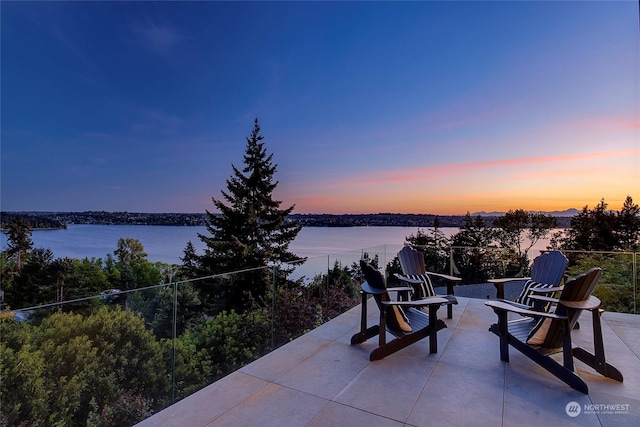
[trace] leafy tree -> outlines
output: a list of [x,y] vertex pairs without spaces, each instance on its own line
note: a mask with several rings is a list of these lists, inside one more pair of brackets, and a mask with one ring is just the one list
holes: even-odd
[[95,295],[102,291],[111,287],[108,278],[106,270],[106,266],[100,258],[93,258],[91,259],[86,258],[82,259],[72,259],[73,265],[71,274],[65,278],[66,286],[66,295],[71,299],[85,297]]
[[624,254],[580,253],[574,263],[568,267],[567,273],[571,278],[586,272],[593,267],[598,267],[603,269],[603,275],[594,291],[594,295],[600,299],[602,303],[601,308],[608,311],[624,313],[636,313],[640,302],[634,290],[633,275],[633,258],[631,254]]
[[52,390],[45,387],[45,378],[44,373],[46,362],[41,350],[33,342],[34,327],[25,323],[18,322],[10,318],[0,319],[0,379],[0,403],[0,425],[5,426],[16,425],[45,425],[49,412],[47,403],[50,399]]
[[21,217],[17,217],[12,223],[10,223],[6,232],[7,238],[7,252],[10,257],[15,257],[17,264],[17,269],[20,273],[23,256],[31,251],[33,247],[33,243],[31,237],[31,232],[32,232],[30,223],[25,220]]
[[65,258],[61,258],[55,259],[50,267],[52,276],[55,281],[55,301],[60,302],[65,300],[65,292],[67,290],[67,279],[73,272],[74,263],[73,259],[67,257]]
[[120,264],[132,264],[146,260],[147,255],[142,244],[138,239],[132,238],[119,238],[117,244],[117,248],[114,252]]
[[192,279],[198,277],[199,269],[199,258],[196,252],[196,250],[192,242],[189,240],[184,250],[184,255],[180,258],[182,262],[181,271],[185,279]]
[[55,300],[55,281],[51,274],[51,265],[53,261],[53,252],[49,249],[37,248],[32,250],[23,265],[20,274],[16,275],[13,281],[12,289],[7,291],[7,300],[12,307],[17,308],[23,308],[56,301]]
[[160,344],[145,327],[141,318],[129,311],[104,307],[88,317],[59,311],[43,320],[41,325],[33,326],[7,319],[1,321],[3,339],[0,343],[0,353],[2,357],[1,408],[2,418],[10,425],[59,425],[72,426],[97,425],[96,420],[110,418],[119,421],[110,425],[132,425],[148,413],[147,409],[162,407],[167,397],[168,385]]
[[450,240],[445,236],[440,227],[440,223],[437,216],[434,220],[433,228],[426,232],[419,228],[416,233],[406,237],[406,242],[415,249],[423,253],[425,261],[425,266],[428,271],[443,273],[448,273]]
[[598,205],[592,209],[587,206],[571,220],[571,226],[568,231],[555,233],[551,242],[551,247],[569,250],[596,251],[609,251],[631,249],[637,246],[640,239],[640,217],[638,217],[639,208],[628,196],[621,211],[617,212],[608,209],[608,204],[602,199]]
[[113,277],[118,279],[113,282],[114,287],[125,290],[157,285],[163,283],[164,264],[155,265],[147,260],[147,255],[142,244],[138,239],[132,238],[119,238],[117,245],[117,249],[113,252],[117,259],[114,270],[111,265],[107,268],[114,274]]
[[[200,258],[202,271],[205,275],[224,273],[255,268],[287,262],[297,258],[295,254],[289,252],[288,247],[301,229],[301,225],[286,218],[295,207],[280,209],[281,202],[272,197],[278,183],[273,178],[277,168],[272,162],[273,154],[267,155],[257,118],[253,130],[247,141],[242,170],[232,165],[233,175],[226,181],[227,191],[222,191],[223,200],[212,198],[215,207],[221,214],[216,214],[206,211],[206,229],[210,235],[199,234],[199,238],[206,244],[205,254]],[[247,307],[246,293],[250,293],[254,298],[258,299],[265,294],[269,286],[270,276],[265,269],[244,275],[243,280],[235,281],[233,288],[227,290],[229,297],[227,303],[228,307],[241,309]]]
[[616,229],[616,234],[618,238],[620,249],[627,250],[637,250],[640,245],[640,208],[637,204],[633,203],[631,196],[627,196],[623,206],[617,217],[617,221],[618,225]]
[[15,266],[16,264],[14,260],[10,259],[6,251],[1,251],[0,254],[0,309],[4,308],[4,305],[8,295],[13,294],[14,284],[14,279],[16,274]]
[[484,219],[479,215],[474,218],[467,212],[464,223],[459,232],[453,235],[451,239],[453,245],[462,248],[456,248],[453,252],[454,263],[457,268],[463,283],[484,283],[492,274],[492,259],[494,254],[485,249],[493,245],[494,237],[494,231],[486,227]]
[[163,352],[166,366],[173,366],[175,367],[172,379],[176,399],[181,399],[199,390],[214,381],[212,362],[209,355],[212,349],[206,348],[200,344],[197,328],[189,332],[182,334],[176,339],[162,339]]
[[248,311],[243,314],[239,314],[234,311],[220,313],[214,318],[206,321],[194,330],[187,331],[182,338],[194,342],[197,350],[203,350],[207,353],[205,359],[208,365],[212,376],[208,381],[214,381],[236,370],[260,357],[267,352],[270,347],[270,326],[263,308],[256,311]]
[[[510,210],[504,215],[497,218],[493,221],[493,226],[498,228],[495,232],[495,236],[501,247],[507,248],[512,254],[505,254],[504,258],[513,258],[510,262],[506,260],[507,268],[504,274],[510,275],[521,270],[529,264],[527,253],[541,238],[545,238],[557,224],[557,220],[553,217],[542,213],[527,212],[522,209]],[[525,237],[529,242],[529,246],[523,247]]]
[[494,234],[492,230],[486,226],[484,219],[479,215],[473,218],[469,212],[467,212],[464,219],[464,223],[460,228],[459,232],[452,236],[452,245],[457,246],[472,247],[481,248],[491,246],[494,240]]
[[[202,304],[199,297],[199,294],[191,282],[178,284],[176,297],[177,303],[176,334],[181,335],[184,331],[193,327],[204,321],[202,310]],[[174,290],[173,286],[167,286],[158,290],[155,297],[149,304],[147,310],[151,312],[150,319],[150,324],[157,338],[171,338],[173,333],[174,309]]]

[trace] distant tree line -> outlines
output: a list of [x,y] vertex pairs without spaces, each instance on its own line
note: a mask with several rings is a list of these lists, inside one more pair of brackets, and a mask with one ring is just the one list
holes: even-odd
[[[6,229],[16,218],[20,218],[29,223],[32,229],[66,228],[67,224],[120,225],[203,226],[207,223],[208,213],[142,213],[91,211],[81,212],[0,212],[0,229]],[[465,216],[461,215],[408,214],[390,213],[360,214],[301,214],[291,213],[286,217],[286,221],[294,222],[306,227],[347,227],[372,226],[433,227],[437,220],[439,227],[462,227],[465,223]],[[556,217],[558,228],[569,228],[571,217]],[[493,227],[493,222],[501,215],[481,215],[487,227]],[[211,213],[215,216],[220,214]]]
[[66,228],[66,222],[57,216],[47,214],[35,213],[0,212],[0,229],[5,230],[18,220],[20,220],[28,224],[31,229],[55,229]]

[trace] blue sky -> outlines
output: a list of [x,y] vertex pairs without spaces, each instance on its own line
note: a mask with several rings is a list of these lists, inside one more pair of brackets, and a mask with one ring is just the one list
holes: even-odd
[[213,208],[211,197],[220,198],[233,164],[241,167],[247,137],[258,117],[267,149],[278,166],[276,197],[299,213],[352,213],[385,212],[452,214],[512,209],[555,210],[593,206],[603,198],[616,210],[628,194],[640,202],[640,57],[637,2],[7,2],[1,2],[1,210],[52,211],[202,212]]

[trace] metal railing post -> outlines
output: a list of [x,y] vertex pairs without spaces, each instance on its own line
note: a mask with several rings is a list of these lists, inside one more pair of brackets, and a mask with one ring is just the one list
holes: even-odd
[[171,376],[172,380],[171,391],[171,400],[172,404],[175,402],[176,386],[175,372],[176,368],[177,341],[177,308],[178,304],[177,291],[177,282],[173,282],[173,314],[172,337],[173,346],[172,353],[172,372]]
[[271,328],[271,350],[272,352],[275,348],[275,304],[277,287],[276,282],[276,268],[275,264],[272,268],[272,308],[271,313],[272,311]]

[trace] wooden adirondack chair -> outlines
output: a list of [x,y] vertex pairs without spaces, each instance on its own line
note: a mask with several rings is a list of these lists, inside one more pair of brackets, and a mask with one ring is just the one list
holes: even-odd
[[[603,376],[622,382],[624,377],[615,367],[606,363],[600,318],[601,314],[599,299],[591,295],[602,274],[602,269],[594,268],[588,272],[566,282],[559,299],[542,296],[530,297],[556,303],[554,313],[542,313],[529,309],[525,309],[505,301],[486,301],[486,305],[491,307],[498,316],[498,323],[491,325],[489,330],[500,337],[500,356],[502,361],[509,362],[509,344],[513,347],[573,388],[586,394],[588,393],[588,386],[574,371],[573,356],[592,367]],[[591,311],[593,324],[594,355],[579,347],[573,348],[571,340],[571,332],[583,309]],[[524,318],[508,321],[507,316],[508,311],[527,316],[536,316],[540,319]],[[563,352],[563,364],[558,362],[550,356],[559,352]]]
[[559,286],[563,278],[568,262],[566,257],[561,251],[548,251],[540,255],[534,259],[531,270],[531,277],[489,279],[489,282],[495,285],[498,299],[504,299],[504,287],[505,283],[516,281],[526,281],[522,292],[516,301],[525,305],[530,305],[529,297],[532,288],[539,287],[555,287]]
[[[447,327],[442,320],[437,318],[437,310],[442,305],[458,304],[454,297],[445,298],[437,297],[426,298],[416,301],[391,301],[388,291],[412,291],[411,287],[399,288],[387,288],[383,275],[366,261],[362,260],[360,264],[366,281],[362,283],[361,326],[360,331],[352,336],[351,344],[360,344],[377,335],[379,339],[378,347],[370,353],[370,361],[381,359],[424,338],[429,337],[430,341],[430,353],[437,353],[437,331]],[[372,294],[380,311],[379,324],[369,327],[367,325],[367,296]],[[386,342],[386,330],[396,337],[391,342]],[[428,314],[417,308],[428,307]]]
[[[446,282],[447,288],[447,296],[454,296],[454,290],[453,286],[463,279],[454,276],[426,271],[424,255],[410,246],[406,246],[398,252],[398,256],[403,273],[402,275],[398,274],[394,275],[399,279],[411,284],[414,289],[414,295],[416,299],[433,296],[436,296],[431,280],[430,276],[443,278]],[[452,305],[447,305],[447,318],[452,319]]]

